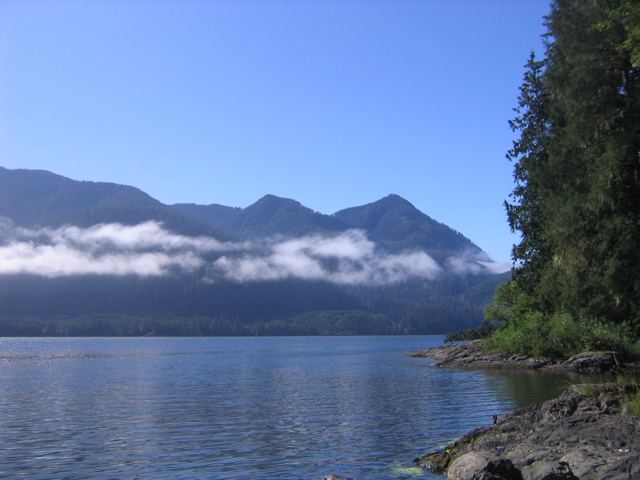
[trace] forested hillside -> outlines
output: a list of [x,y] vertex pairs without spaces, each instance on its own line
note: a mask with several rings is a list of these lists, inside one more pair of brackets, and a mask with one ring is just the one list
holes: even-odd
[[397,195],[390,195],[375,202],[368,204],[339,211],[334,216],[353,227],[366,230],[371,238],[392,250],[400,250],[408,248],[421,248],[427,250],[437,259],[444,260],[452,251],[473,254],[483,254],[480,248],[460,233],[422,213],[408,201]]
[[640,330],[640,4],[629,0],[556,0],[547,19],[546,51],[542,58],[531,57],[527,65],[515,118],[511,124],[518,137],[508,155],[514,165],[515,188],[506,206],[510,227],[522,235],[522,241],[513,249],[513,257],[519,266],[514,272],[514,280],[501,289],[489,317],[505,324],[491,339],[497,348],[517,352],[560,356],[591,349],[633,349]]
[[269,194],[243,209],[212,205],[205,206],[189,204],[178,204],[173,206],[186,214],[191,215],[236,238],[249,239],[274,235],[295,236],[321,232],[334,232],[349,229],[348,225],[329,215],[324,215],[302,205],[298,201]]
[[212,235],[223,239],[223,236],[208,225],[183,214],[153,198],[135,187],[103,182],[77,181],[43,170],[10,170],[0,166],[0,215],[9,218],[17,225],[28,227],[71,225],[85,226],[115,222],[131,225],[150,220],[159,221],[174,231],[191,235]]
[[[182,334],[187,335],[259,334],[440,333],[478,325],[497,285],[508,278],[495,273],[494,264],[481,249],[455,230],[434,220],[397,195],[329,215],[313,211],[294,200],[268,195],[246,208],[184,204],[167,206],[134,187],[101,182],[80,182],[45,171],[0,169],[0,234],[0,335]],[[93,330],[91,318],[100,319]]]

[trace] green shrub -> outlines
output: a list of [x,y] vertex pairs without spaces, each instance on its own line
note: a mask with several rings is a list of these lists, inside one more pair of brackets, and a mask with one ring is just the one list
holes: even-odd
[[497,331],[488,339],[486,345],[489,350],[533,356],[545,356],[555,358],[565,358],[580,352],[594,350],[612,350],[628,352],[631,347],[630,339],[630,329],[625,325],[615,325],[607,324],[591,319],[577,319],[566,313],[557,314],[547,317],[537,311],[529,311],[518,317],[512,318],[505,328]]
[[602,390],[600,384],[588,383],[586,384],[580,384],[578,387],[583,395],[590,397],[594,400],[598,400],[597,399],[599,395]]
[[609,323],[590,318],[577,317],[568,313],[544,314],[537,309],[532,297],[525,292],[513,281],[498,287],[493,304],[486,311],[486,319],[497,327],[485,341],[485,348],[490,351],[501,351],[506,353],[557,358],[565,358],[584,351],[611,350],[622,352],[632,358],[640,358],[640,342],[628,324],[619,324]]
[[445,342],[453,342],[474,340],[486,338],[491,335],[494,331],[502,326],[494,322],[486,320],[478,327],[467,329],[458,332],[448,333],[445,338]]
[[640,340],[634,342],[629,344],[627,347],[626,352],[629,357],[634,360],[639,360],[640,358]]
[[623,403],[623,407],[625,411],[631,415],[640,417],[640,390],[634,394],[628,396],[624,399]]
[[487,349],[491,351],[500,351],[513,354],[523,354],[531,356],[539,356],[544,344],[544,339],[546,335],[545,328],[541,313],[537,312],[527,312],[523,316],[516,320],[512,320],[506,327],[495,332],[487,339],[485,344]]
[[511,282],[501,285],[497,288],[493,304],[487,307],[485,314],[486,320],[490,322],[498,322],[507,325],[535,310],[534,304],[532,298],[519,288],[515,282]]

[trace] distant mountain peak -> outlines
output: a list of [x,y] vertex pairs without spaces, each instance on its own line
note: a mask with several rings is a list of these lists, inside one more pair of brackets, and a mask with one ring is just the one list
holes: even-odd
[[248,207],[246,208],[250,208],[257,205],[263,205],[274,206],[276,207],[282,205],[300,207],[305,209],[309,209],[303,206],[299,201],[290,198],[282,197],[272,194],[266,194]]
[[273,236],[300,236],[314,234],[333,234],[352,229],[364,230],[370,239],[388,251],[424,250],[441,263],[450,257],[469,252],[481,252],[480,248],[458,232],[428,216],[400,195],[392,193],[368,204],[342,210],[332,215],[325,215],[305,206],[296,200],[272,194],[265,195],[246,208],[230,207],[215,204],[207,205],[183,204],[167,206],[137,188],[110,183],[77,181],[42,170],[11,170],[0,167],[0,216],[6,216],[21,226],[57,226],[67,224],[87,226],[99,223],[116,222],[130,224],[151,220],[162,222],[168,229],[185,234],[215,236],[219,238],[252,239]]
[[399,200],[405,201],[406,202],[407,200],[401,196],[395,193],[391,193],[382,198],[382,199]]
[[205,224],[197,221],[163,204],[136,187],[105,182],[78,181],[45,170],[9,169],[0,167],[0,216],[11,218],[17,225],[29,227],[72,225],[89,226],[101,223],[121,223],[129,225],[154,220],[162,223],[169,229],[179,233],[197,235],[208,235],[225,238]]
[[417,208],[409,201],[403,197],[397,194],[391,193],[380,199],[370,204],[379,204],[393,206],[401,206],[410,207],[417,210]]
[[390,194],[378,200],[364,205],[341,210],[335,213],[335,217],[352,226],[366,231],[371,239],[393,251],[397,251],[409,249],[421,249],[430,253],[437,261],[442,262],[452,255],[457,255],[467,251],[481,252],[480,248],[460,233],[439,222],[417,209],[411,202],[396,194]]
[[273,200],[280,201],[293,201],[297,203],[300,203],[288,197],[284,197],[269,193],[267,193],[257,200],[258,202],[261,201]]

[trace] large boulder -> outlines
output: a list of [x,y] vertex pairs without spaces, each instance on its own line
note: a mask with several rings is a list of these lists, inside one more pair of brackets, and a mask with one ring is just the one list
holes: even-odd
[[522,480],[522,476],[520,472],[509,459],[493,457],[482,453],[474,452],[470,452],[458,457],[452,462],[447,471],[447,476],[449,480]]
[[450,479],[461,480],[501,480],[513,478],[527,480],[599,480],[618,480],[640,478],[640,418],[627,413],[623,407],[624,400],[629,395],[638,393],[635,385],[603,384],[570,386],[560,398],[524,408],[502,418],[494,425],[475,430],[437,452],[426,455],[417,460],[418,465],[438,471],[444,466]]
[[546,461],[542,460],[523,467],[521,471],[523,480],[578,480],[578,477],[574,475],[567,462],[558,462]]
[[564,365],[568,366],[579,372],[602,372],[614,370],[620,365],[620,354],[612,351],[598,351],[594,352],[584,352],[574,355],[564,362]]

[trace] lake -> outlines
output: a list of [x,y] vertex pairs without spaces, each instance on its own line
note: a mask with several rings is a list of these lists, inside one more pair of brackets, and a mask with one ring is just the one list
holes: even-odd
[[319,479],[330,473],[361,479],[393,479],[430,478],[429,474],[413,467],[412,459],[436,448],[478,426],[491,423],[494,412],[500,414],[520,405],[555,396],[567,382],[565,377],[525,373],[463,371],[434,368],[430,360],[409,358],[404,353],[443,343],[442,336],[401,336],[393,337],[147,338],[0,338],[0,477],[39,479],[201,479]]

